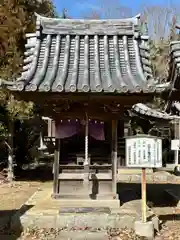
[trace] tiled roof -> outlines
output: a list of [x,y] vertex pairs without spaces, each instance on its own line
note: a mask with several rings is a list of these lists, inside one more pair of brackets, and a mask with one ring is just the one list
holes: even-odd
[[11,90],[18,91],[39,91],[46,92],[50,91],[57,92],[117,92],[122,93],[135,92],[146,92],[162,91],[165,89],[155,84],[152,72],[148,42],[148,36],[142,36],[140,29],[139,16],[133,18],[116,20],[83,20],[61,19],[53,19],[44,17],[37,15],[36,29],[36,33],[32,34],[27,34],[27,40],[23,70],[21,77],[11,86]]
[[[171,41],[170,46],[170,59],[169,76],[170,80],[172,80],[176,81],[178,76],[180,76],[180,39],[178,42],[178,40],[176,41]],[[176,29],[179,29],[180,31],[180,25],[176,25]],[[175,71],[175,75],[174,73]]]
[[170,112],[171,107],[172,109],[172,104],[174,100],[180,101],[179,94],[177,94],[177,90],[178,92],[180,88],[180,41],[172,41],[170,44],[170,51],[169,68],[169,72],[168,81],[171,85],[171,91],[169,92],[168,101],[166,105],[166,111]]
[[166,112],[163,112],[159,110],[153,109],[144,104],[140,103],[133,105],[132,110],[132,111],[144,116],[160,119],[169,120],[178,119],[176,118],[180,119],[180,117],[179,116],[167,114]]
[[170,56],[169,73],[169,80],[173,81],[172,82],[173,85],[174,83],[174,88],[180,88],[180,84],[176,81],[179,77],[180,75],[180,41],[172,41],[170,44]]

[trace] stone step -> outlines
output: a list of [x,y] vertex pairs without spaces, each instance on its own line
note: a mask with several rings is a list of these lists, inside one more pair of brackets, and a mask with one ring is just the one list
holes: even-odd
[[[82,173],[60,173],[58,179],[61,180],[83,180],[84,178],[84,174]],[[102,173],[92,174],[90,173],[88,177],[90,181],[91,180],[95,180],[93,179],[100,180],[112,180],[112,174],[108,173]]]
[[75,213],[80,214],[80,213],[84,214],[89,213],[105,213],[110,214],[111,212],[110,208],[106,207],[97,207],[99,208],[87,207],[62,207],[61,209],[60,207],[59,214]]
[[39,214],[35,212],[31,214],[27,213],[21,216],[16,215],[11,218],[11,229],[14,230],[18,228],[19,224],[25,229],[30,227],[46,228],[48,229],[53,228],[62,229],[64,228],[70,231],[73,229],[80,229],[78,228],[87,229],[96,229],[119,228],[133,228],[135,220],[137,219],[137,216],[129,211],[127,214],[123,213],[124,214],[120,214],[114,213],[115,214],[99,213],[85,213],[87,214],[79,213],[80,214],[75,213],[49,214],[42,214],[44,213]]
[[[118,170],[118,174],[141,174],[142,170],[141,168],[126,168],[128,167],[122,168],[120,167]],[[146,173],[149,174],[153,173],[153,169],[146,169]]]
[[[111,200],[105,199],[101,200],[81,199],[70,199],[66,198],[62,199],[53,199],[51,198],[51,194],[49,191],[48,195],[46,191],[46,197],[44,194],[45,190],[43,193],[43,191],[41,192],[36,192],[31,199],[29,199],[26,203],[27,207],[29,204],[29,206],[33,205],[38,206],[39,212],[41,212],[47,209],[50,211],[52,210],[50,209],[58,209],[58,210],[62,207],[92,207],[97,208],[102,207],[115,208],[115,209],[119,208],[120,204],[120,201],[115,199]],[[34,208],[32,208],[28,211],[34,211]],[[39,205],[38,203],[39,201]]]
[[69,231],[67,232],[63,231],[59,233],[59,235],[54,239],[57,240],[107,240],[109,239],[107,233],[105,232],[97,232],[81,231]]

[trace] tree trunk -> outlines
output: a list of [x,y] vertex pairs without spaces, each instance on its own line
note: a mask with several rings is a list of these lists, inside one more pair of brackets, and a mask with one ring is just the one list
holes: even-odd
[[10,180],[10,182],[14,180],[14,170],[13,155],[13,136],[14,136],[13,132],[14,128],[13,125],[14,127],[14,123],[15,122],[11,121],[9,123],[9,134],[8,149],[8,173],[7,178],[9,182]]

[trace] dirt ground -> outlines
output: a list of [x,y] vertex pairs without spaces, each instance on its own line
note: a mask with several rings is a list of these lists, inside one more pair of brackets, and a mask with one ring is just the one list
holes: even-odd
[[41,186],[41,183],[39,182],[15,182],[11,184],[8,183],[0,185],[0,211],[13,210],[19,209],[23,203],[27,201],[30,196]]
[[[47,187],[52,186],[52,182],[48,181],[49,182],[32,181],[26,182],[28,181],[17,181],[12,184],[4,183],[0,185],[0,218],[7,215],[11,215],[22,206],[34,192],[43,187],[43,188]],[[152,208],[156,214],[160,216],[161,224],[161,228],[160,232],[156,236],[155,240],[180,240],[180,215],[175,215],[174,213],[175,207],[170,206],[166,206],[160,207],[152,206]],[[26,240],[39,239],[37,240],[45,239],[49,240],[54,239],[58,236],[58,229],[52,229],[48,231],[44,229],[27,229],[22,233],[20,238],[15,238],[10,236],[4,235],[4,237],[1,235],[0,239],[4,240],[9,239],[7,240],[19,239]],[[115,229],[110,231],[109,236],[110,234],[110,239],[122,240],[141,239],[137,236],[131,231],[126,229],[122,230]],[[5,233],[11,234],[5,228]],[[0,234],[4,234],[2,229]]]

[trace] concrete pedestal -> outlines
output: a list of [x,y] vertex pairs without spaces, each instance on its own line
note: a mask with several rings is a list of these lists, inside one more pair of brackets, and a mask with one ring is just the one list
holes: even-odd
[[145,237],[149,239],[149,240],[153,240],[154,238],[154,225],[152,221],[147,221],[149,222],[144,223],[141,221],[135,221],[134,228],[136,234],[142,237]]

